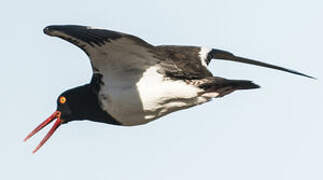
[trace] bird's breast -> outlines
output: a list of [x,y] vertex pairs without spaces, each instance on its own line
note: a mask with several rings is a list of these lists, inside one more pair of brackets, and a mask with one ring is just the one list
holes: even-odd
[[198,96],[203,90],[197,87],[188,84],[181,80],[173,80],[166,77],[163,74],[159,73],[159,66],[152,66],[144,71],[140,76],[137,81],[124,80],[128,78],[120,76],[128,76],[132,74],[123,74],[115,78],[107,77],[103,77],[104,84],[99,93],[99,99],[103,109],[124,125],[135,125],[144,124],[169,113],[203,103],[209,100],[209,98]]

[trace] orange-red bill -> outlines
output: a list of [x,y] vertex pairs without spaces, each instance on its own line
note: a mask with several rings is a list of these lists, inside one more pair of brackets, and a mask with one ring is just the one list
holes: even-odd
[[49,139],[56,130],[62,123],[62,121],[60,117],[61,116],[61,112],[59,111],[55,111],[53,114],[38,126],[23,140],[26,141],[35,134],[47,125],[57,118],[56,122],[54,124],[50,130],[35,149],[33,152],[34,153],[38,150],[39,150],[42,145]]

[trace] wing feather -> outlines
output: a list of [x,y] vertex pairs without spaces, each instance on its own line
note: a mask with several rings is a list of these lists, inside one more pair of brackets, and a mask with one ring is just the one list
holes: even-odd
[[49,35],[61,38],[68,41],[81,48],[89,56],[94,74],[95,73],[100,73],[105,76],[113,78],[119,81],[133,81],[138,80],[145,70],[146,70],[150,67],[157,65],[159,69],[160,73],[164,73],[168,77],[179,79],[198,79],[211,76],[213,75],[202,64],[199,58],[200,47],[188,46],[154,46],[135,36],[119,32],[102,29],[97,29],[84,26],[68,25],[64,25],[62,26],[49,26],[44,29],[44,32]]
[[152,52],[154,46],[135,36],[119,32],[102,29],[97,29],[84,26],[68,25],[63,25],[61,26],[49,26],[44,29],[44,32],[49,35],[61,38],[79,47],[89,56],[94,74],[95,73],[100,73],[104,75],[113,75],[113,73],[124,73],[126,72],[139,73],[158,62],[159,60],[155,58]]

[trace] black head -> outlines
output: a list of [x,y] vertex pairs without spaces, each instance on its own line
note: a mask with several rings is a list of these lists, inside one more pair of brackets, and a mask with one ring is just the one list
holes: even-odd
[[79,87],[68,90],[62,93],[57,99],[57,111],[61,112],[61,117],[62,123],[66,123],[74,120],[95,119],[96,115],[102,111],[99,105],[98,98],[97,94],[93,92],[92,88],[88,85],[84,85]]
[[25,141],[35,134],[51,122],[56,119],[55,123],[48,133],[36,148],[33,152],[35,152],[44,144],[60,125],[76,120],[85,120],[85,119],[97,122],[107,123],[109,124],[120,125],[120,123],[110,116],[106,111],[102,110],[100,106],[98,95],[100,88],[100,80],[102,76],[99,74],[94,74],[91,83],[65,91],[57,98],[57,108],[55,112],[48,118],[31,132],[25,139]]

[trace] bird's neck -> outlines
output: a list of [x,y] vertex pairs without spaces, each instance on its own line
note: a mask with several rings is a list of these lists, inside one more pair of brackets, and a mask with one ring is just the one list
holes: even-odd
[[84,89],[85,93],[86,91],[85,96],[81,97],[84,101],[81,106],[83,106],[83,110],[80,114],[80,119],[89,120],[91,121],[104,123],[116,125],[122,125],[112,117],[108,112],[104,111],[100,105],[101,104],[99,100],[99,92],[101,88],[102,83],[101,78],[102,80],[102,75],[98,73],[94,73],[93,75],[90,83],[79,87],[80,88]]

